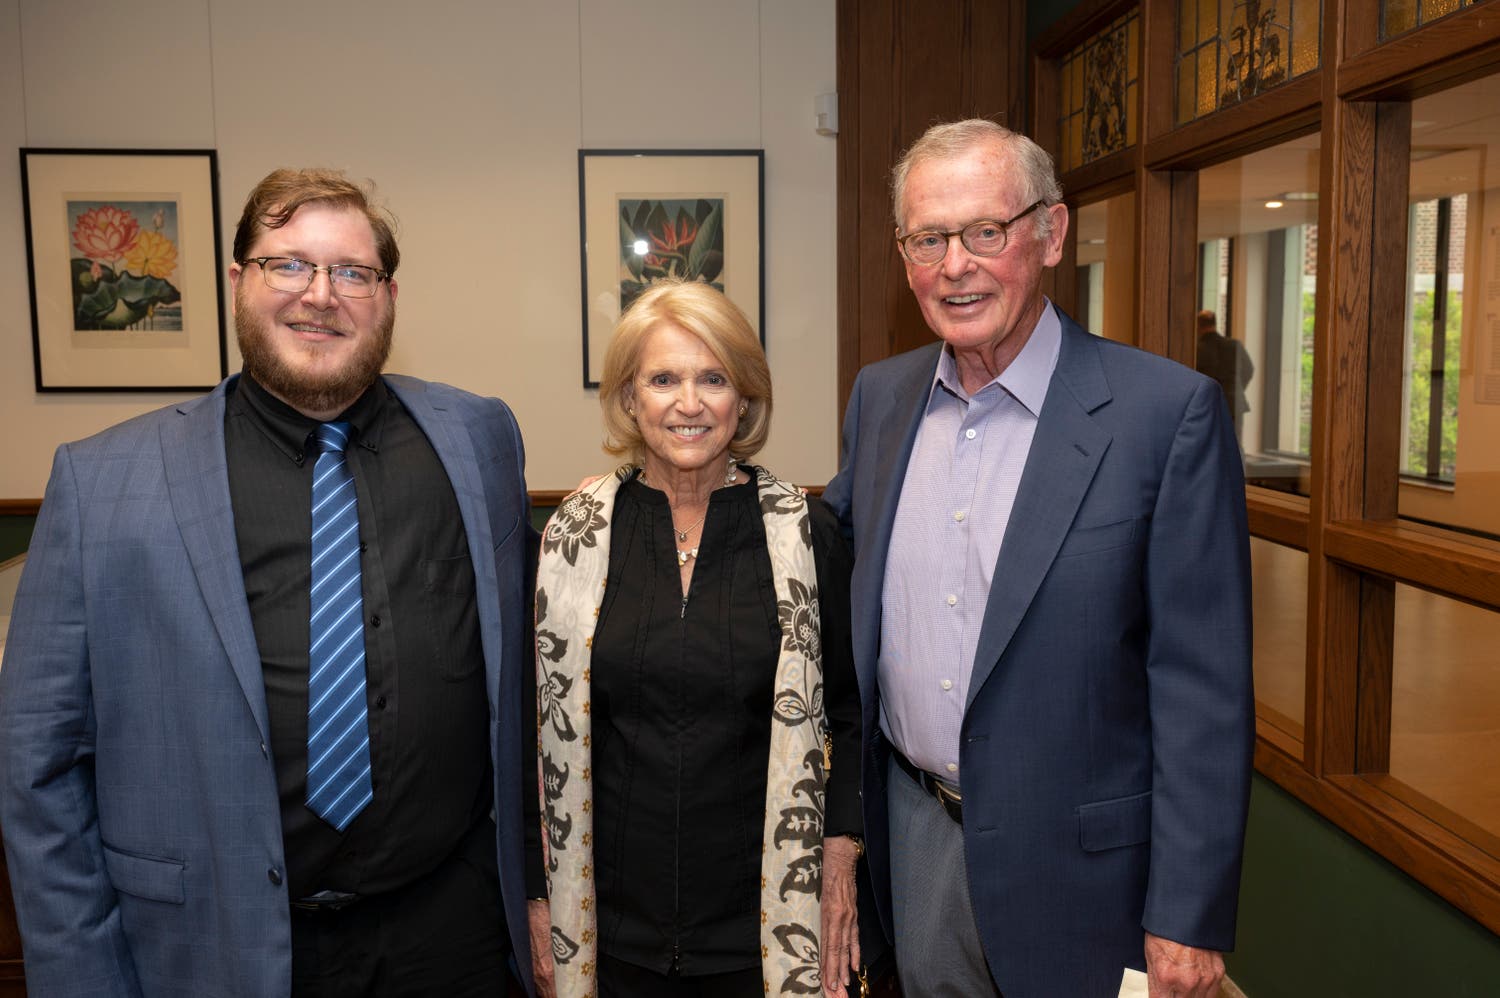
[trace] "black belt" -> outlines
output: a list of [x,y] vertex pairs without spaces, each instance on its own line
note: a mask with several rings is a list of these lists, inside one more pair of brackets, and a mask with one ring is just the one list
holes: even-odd
[[290,907],[297,911],[320,913],[339,911],[356,903],[362,899],[362,895],[351,892],[324,890],[304,898],[290,900]]
[[930,773],[917,767],[895,748],[891,746],[891,754],[900,769],[923,789],[936,799],[946,813],[956,823],[962,826],[962,794]]

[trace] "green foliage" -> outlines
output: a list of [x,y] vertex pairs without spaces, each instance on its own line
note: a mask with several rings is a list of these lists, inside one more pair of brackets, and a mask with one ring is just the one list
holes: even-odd
[[1298,433],[1296,441],[1296,452],[1303,455],[1311,455],[1311,428],[1313,381],[1313,358],[1315,319],[1315,293],[1306,290],[1301,296],[1301,334],[1299,351],[1300,381],[1298,396]]
[[1445,323],[1439,467],[1431,469],[1426,465],[1430,433],[1430,407],[1432,387],[1433,316],[1436,292],[1423,293],[1416,301],[1412,316],[1410,366],[1407,373],[1409,405],[1406,415],[1408,441],[1407,452],[1403,456],[1403,473],[1425,476],[1435,472],[1438,478],[1451,481],[1455,475],[1456,462],[1462,315],[1462,294],[1450,289],[1447,293],[1447,318]]
[[[724,264],[723,225],[723,202],[719,199],[698,199],[694,202],[651,199],[643,199],[637,202],[620,201],[619,233],[622,260],[632,277],[621,281],[621,308],[627,308],[652,280],[670,276],[705,282],[722,291],[724,287],[719,280]],[[635,253],[635,246],[644,241],[649,248],[645,254]]]
[[126,271],[117,272],[107,265],[100,264],[98,278],[93,275],[93,264],[90,260],[74,258],[71,262],[75,311],[75,330],[113,330],[124,329],[148,316],[156,305],[174,304],[180,300],[180,293],[171,283],[156,277],[139,277]]

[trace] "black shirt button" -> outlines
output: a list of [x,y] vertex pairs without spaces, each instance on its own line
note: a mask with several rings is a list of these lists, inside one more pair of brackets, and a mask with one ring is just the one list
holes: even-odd
[[384,710],[387,705],[387,698],[383,695],[379,695],[375,700],[375,707],[380,710]]
[[365,553],[367,550],[367,543],[361,542],[359,546],[360,553]]
[[273,867],[268,869],[268,878],[271,883],[276,886],[280,886],[283,881],[281,872],[277,868]]
[[372,627],[377,628],[381,626],[381,619],[379,615],[372,615],[370,620]]

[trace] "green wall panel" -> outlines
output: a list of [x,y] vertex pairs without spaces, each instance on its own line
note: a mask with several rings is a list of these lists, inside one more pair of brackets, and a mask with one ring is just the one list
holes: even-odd
[[1230,976],[1249,998],[1340,998],[1463,998],[1500,995],[1500,939],[1267,780],[1257,774],[1253,784],[1241,893],[1237,950],[1227,960]]
[[28,548],[35,521],[35,516],[0,516],[0,561],[4,561],[25,552]]

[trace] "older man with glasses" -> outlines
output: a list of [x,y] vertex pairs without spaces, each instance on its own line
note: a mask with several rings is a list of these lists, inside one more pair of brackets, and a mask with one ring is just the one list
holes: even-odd
[[382,371],[392,344],[399,258],[392,219],[341,173],[277,169],[252,191],[239,222],[229,274],[243,370],[203,398],[168,407],[59,448],[16,599],[0,689],[0,816],[22,938],[28,989],[34,995],[350,996],[505,995],[515,966],[531,989],[522,851],[522,719],[522,672],[529,660],[530,523],[519,429],[504,403]]
[[1240,456],[1217,384],[1171,361],[1090,335],[1045,299],[1043,273],[1060,262],[1069,217],[1048,155],[1028,139],[986,120],[934,125],[903,157],[893,174],[896,239],[911,290],[939,343],[874,364],[857,379],[845,417],[841,471],[824,494],[854,539],[853,642],[863,709],[865,836],[877,903],[907,995],[1103,998],[1117,994],[1128,971],[1147,972],[1152,997],[1206,998],[1216,993],[1233,936],[1253,737],[1248,542]]

